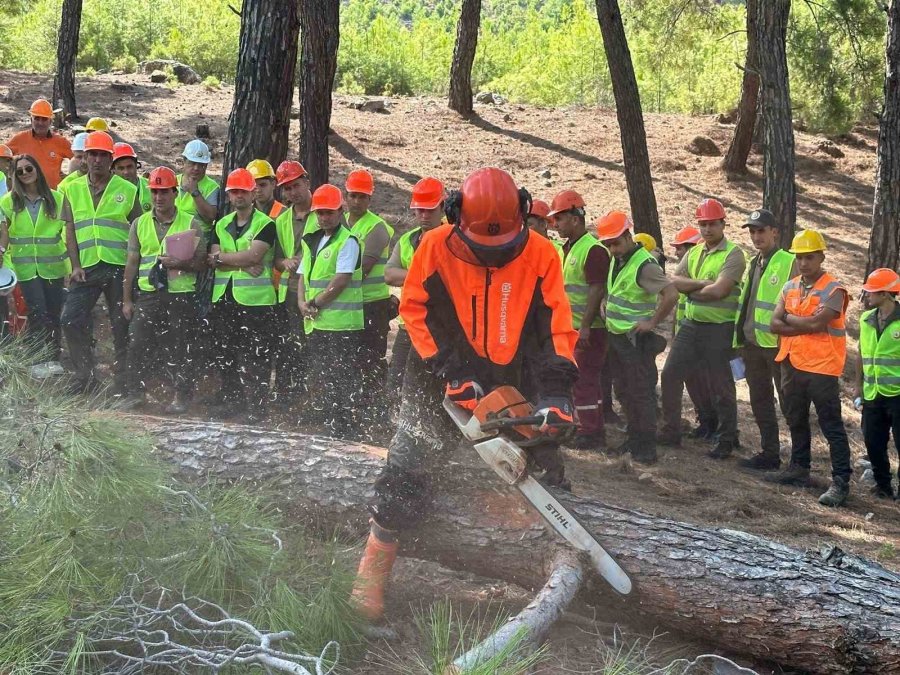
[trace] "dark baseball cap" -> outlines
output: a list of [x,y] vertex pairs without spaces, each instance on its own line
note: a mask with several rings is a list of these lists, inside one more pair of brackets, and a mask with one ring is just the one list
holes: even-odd
[[773,213],[766,209],[760,209],[752,212],[747,218],[741,228],[756,227],[771,227],[779,229],[779,225]]

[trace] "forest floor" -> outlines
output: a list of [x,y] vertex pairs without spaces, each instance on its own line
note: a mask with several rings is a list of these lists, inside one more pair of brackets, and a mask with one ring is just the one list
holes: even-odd
[[[387,113],[364,112],[351,107],[359,98],[335,96],[330,139],[332,182],[340,185],[353,167],[369,168],[377,184],[372,207],[402,232],[410,226],[409,196],[412,185],[422,176],[433,175],[456,187],[469,171],[486,164],[503,167],[536,197],[550,201],[556,192],[571,187],[584,195],[590,220],[614,208],[629,209],[615,111],[592,108],[544,108],[516,104],[476,105],[476,115],[467,120],[448,110],[444,100],[420,97],[390,100]],[[568,451],[569,471],[577,493],[674,519],[747,531],[802,549],[829,544],[875,559],[891,569],[900,569],[900,505],[874,499],[858,480],[862,472],[856,468],[847,508],[827,509],[816,503],[830,476],[827,445],[814,426],[813,465],[816,486],[807,489],[774,487],[737,468],[736,459],[721,461],[706,459],[707,445],[687,440],[680,449],[660,448],[660,463],[650,468],[636,468],[629,462],[599,453]],[[855,350],[862,284],[870,231],[877,134],[873,127],[860,127],[836,139],[797,132],[798,226],[819,228],[828,241],[826,268],[846,284],[853,297],[847,323]],[[175,163],[198,123],[209,124],[213,157],[210,173],[219,176],[233,89],[149,84],[146,75],[103,75],[78,79],[77,92],[81,117],[101,116],[112,121],[114,134],[134,145],[145,168]],[[719,168],[720,157],[695,155],[685,149],[697,135],[711,138],[724,154],[734,127],[713,117],[647,114],[645,120],[657,202],[666,242],[682,227],[692,223],[694,208],[703,197],[715,196],[725,204],[730,225],[727,234],[746,249],[751,245],[741,220],[762,204],[761,155],[751,154],[747,175],[729,177]],[[401,634],[412,632],[414,608],[444,595],[463,606],[490,606],[514,613],[529,597],[522,589],[472,578],[417,561],[403,562],[390,606]],[[608,649],[612,618],[599,611],[597,622],[562,623],[554,636],[547,672],[600,673],[598,650]],[[0,73],[0,140],[27,125],[27,107],[36,97],[50,95],[51,80],[41,75],[9,71]],[[753,454],[759,442],[744,382],[738,388],[742,457]],[[846,378],[844,414],[855,461],[866,456],[857,413],[852,407]],[[701,653],[681,636],[674,647],[664,638],[650,645],[654,661],[663,662],[672,653]],[[626,637],[654,635],[656,626],[624,627]],[[296,157],[300,124],[292,119],[290,153]],[[286,412],[271,423],[296,428],[296,416]],[[353,672],[388,672],[388,667],[371,664]],[[617,444],[622,434],[610,428],[609,441]],[[790,443],[782,423],[782,444]],[[690,417],[690,404],[685,398],[685,418]]]

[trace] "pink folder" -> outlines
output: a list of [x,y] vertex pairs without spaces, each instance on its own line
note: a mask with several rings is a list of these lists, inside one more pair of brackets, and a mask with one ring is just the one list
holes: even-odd
[[181,261],[187,261],[192,259],[196,250],[197,240],[197,234],[192,230],[187,230],[176,234],[170,235],[165,238],[165,244],[166,254]]

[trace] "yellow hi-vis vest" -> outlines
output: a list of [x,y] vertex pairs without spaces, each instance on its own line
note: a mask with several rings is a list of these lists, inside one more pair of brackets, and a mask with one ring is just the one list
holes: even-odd
[[380,217],[368,210],[350,229],[351,234],[356,237],[363,249],[366,238],[378,224],[384,224],[388,234],[388,243],[380,253],[379,258],[366,277],[362,280],[363,302],[365,303],[389,298],[390,292],[384,280],[384,269],[388,258],[390,237],[392,238],[395,230]]
[[[136,232],[140,246],[140,261],[138,281],[138,285],[141,290],[147,292],[155,292],[155,288],[150,284],[149,275],[158,258],[165,252],[165,239],[161,242],[158,235],[152,212],[148,212],[141,216],[136,225]],[[180,293],[193,292],[196,287],[196,274],[182,270],[177,275],[173,275],[168,282],[168,293]],[[193,216],[179,212],[176,208],[176,216],[166,232],[166,236],[190,230],[193,222]]]
[[[585,277],[584,269],[589,252],[593,247],[598,246],[605,248],[602,243],[589,233],[585,233],[572,245],[567,254],[562,246],[558,249],[563,268],[565,290],[570,302],[572,314],[573,325],[576,330],[580,329],[587,303],[589,286]],[[592,323],[591,327],[604,327],[604,321],[598,312]]]
[[112,175],[96,207],[94,205],[87,176],[85,175],[71,183],[67,189],[66,195],[71,207],[81,266],[86,269],[102,261],[114,265],[125,266],[127,257],[127,247],[130,225],[128,219],[137,197],[137,188],[129,182],[116,175]]
[[63,194],[55,190],[50,190],[56,207],[56,218],[50,218],[46,212],[45,203],[41,202],[36,222],[26,208],[14,213],[12,196],[9,192],[0,199],[0,212],[8,223],[9,244],[8,259],[17,276],[19,281],[27,281],[38,277],[49,280],[60,279],[71,273],[71,264],[66,251],[65,232],[65,223],[62,219]]
[[[242,270],[228,270],[216,269],[215,274],[212,298],[213,303],[217,302],[223,297],[230,281],[232,295],[235,301],[244,306],[257,306],[274,305],[276,301],[276,294],[272,279],[272,266],[274,259],[274,247],[269,247],[262,261],[263,271],[257,278]],[[250,224],[245,228],[243,233],[235,240],[228,231],[228,226],[236,217],[236,213],[229,214],[216,222],[215,229],[221,252],[230,253],[249,250],[252,243],[265,226],[272,222],[271,218],[254,208]]]
[[[331,331],[340,331],[363,330],[364,323],[362,291],[361,250],[360,246],[360,255],[349,284],[329,305],[320,309],[315,319],[304,318],[304,330],[308,334],[314,330]],[[336,229],[322,249],[314,255],[311,247],[318,238],[315,233],[303,237],[301,241],[303,258],[302,263],[305,301],[310,302],[321,293],[325,291],[331,281],[337,273],[337,263],[338,255],[345,242],[353,236],[346,227],[341,226]]]
[[[873,400],[879,395],[886,397],[900,397],[900,319],[895,319],[886,325],[879,337],[876,326],[878,308],[862,313],[860,320],[859,344],[863,370],[863,398],[867,401]],[[898,307],[895,302],[895,314]]]
[[[739,307],[739,301],[741,293],[741,284],[736,283],[728,296],[720,300],[710,301],[697,301],[687,294],[686,301],[686,318],[697,322],[717,324],[734,323]],[[728,256],[736,246],[733,242],[727,240],[725,249],[712,251],[706,255],[701,264],[700,259],[706,248],[702,245],[696,245],[687,253],[688,259],[688,271],[691,278],[697,280],[716,280]]]

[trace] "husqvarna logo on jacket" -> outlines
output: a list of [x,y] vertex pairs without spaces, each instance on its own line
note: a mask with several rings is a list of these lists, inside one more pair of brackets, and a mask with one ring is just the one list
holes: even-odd
[[498,339],[501,344],[506,344],[508,339],[507,324],[507,311],[508,303],[512,290],[512,283],[506,282],[501,285],[501,301],[499,315],[499,335]]

